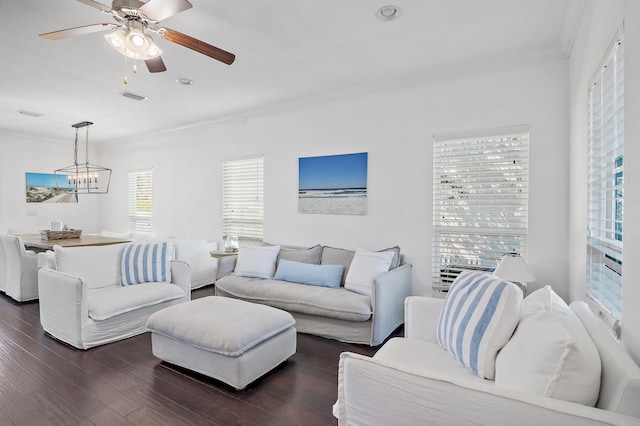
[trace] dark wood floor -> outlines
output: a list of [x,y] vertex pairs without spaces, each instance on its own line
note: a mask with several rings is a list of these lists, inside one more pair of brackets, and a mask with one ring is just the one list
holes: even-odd
[[[285,363],[241,392],[214,380],[161,362],[152,355],[149,333],[85,351],[76,350],[45,335],[39,323],[39,307],[37,302],[20,304],[0,293],[0,425],[257,425],[326,425],[337,424],[332,415],[332,404],[336,401],[338,360],[340,352],[349,351],[372,355],[377,349],[366,346],[349,344],[298,333],[297,353]],[[193,298],[212,295],[213,288],[194,290]]]

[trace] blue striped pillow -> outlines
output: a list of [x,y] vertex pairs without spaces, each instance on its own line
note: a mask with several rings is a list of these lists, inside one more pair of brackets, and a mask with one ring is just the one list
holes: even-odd
[[173,244],[169,242],[162,242],[160,243],[128,244],[123,248],[121,262],[121,285],[124,286],[148,282],[171,282],[171,267],[170,263],[173,256]]
[[497,353],[507,342],[512,335],[518,323],[523,295],[521,290],[514,284],[482,272],[466,271],[460,274],[449,289],[439,320],[437,334],[438,342],[444,347],[463,365],[471,369],[475,375],[492,380],[495,376],[495,361]]

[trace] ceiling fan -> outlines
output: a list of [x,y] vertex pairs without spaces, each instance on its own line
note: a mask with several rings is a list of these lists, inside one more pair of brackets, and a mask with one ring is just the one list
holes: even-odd
[[236,55],[177,31],[160,26],[160,21],[193,7],[188,0],[150,0],[146,2],[138,0],[113,0],[111,8],[92,0],[76,0],[112,16],[117,23],[102,23],[77,27],[41,34],[40,37],[55,40],[85,34],[115,29],[117,31],[105,35],[106,39],[113,48],[126,57],[145,61],[149,71],[153,73],[166,71],[166,67],[161,57],[162,52],[157,46],[149,34],[145,34],[145,29],[154,32],[165,39],[193,50],[229,65],[233,63]]

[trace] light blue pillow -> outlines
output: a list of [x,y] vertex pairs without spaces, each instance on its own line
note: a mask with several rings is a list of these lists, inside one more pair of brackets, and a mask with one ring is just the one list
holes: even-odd
[[344,269],[344,265],[318,265],[292,261],[281,259],[278,266],[274,280],[278,280],[325,287],[336,288],[340,287],[342,276]]
[[134,244],[128,244],[123,248],[121,262],[121,285],[124,286],[148,282],[167,282],[171,281],[171,271],[170,264],[173,254],[173,243],[162,242],[160,243]]

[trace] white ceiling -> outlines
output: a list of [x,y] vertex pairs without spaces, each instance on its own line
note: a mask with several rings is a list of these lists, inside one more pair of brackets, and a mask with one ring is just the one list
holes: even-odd
[[[407,80],[440,77],[450,73],[542,58],[567,56],[585,0],[388,0],[276,0],[191,0],[193,8],[162,21],[162,25],[190,35],[236,54],[236,62],[229,66],[153,35],[162,50],[168,72],[150,74],[142,62],[136,75],[128,70],[129,84],[124,86],[125,60],[105,42],[102,32],[54,41],[39,38],[37,34],[83,25],[115,22],[111,17],[75,0],[0,0],[0,58],[0,132],[61,141],[73,140],[72,124],[87,120],[95,123],[91,130],[91,141],[96,143],[133,138],[140,135],[196,125],[226,117],[248,114],[273,105],[382,86]],[[374,17],[378,7],[395,3],[403,13],[398,20],[383,22]],[[123,90],[146,96],[149,100],[138,102],[119,96]],[[182,76],[196,82],[191,86],[180,86],[174,81]],[[42,113],[39,118],[17,114],[18,109]]]

